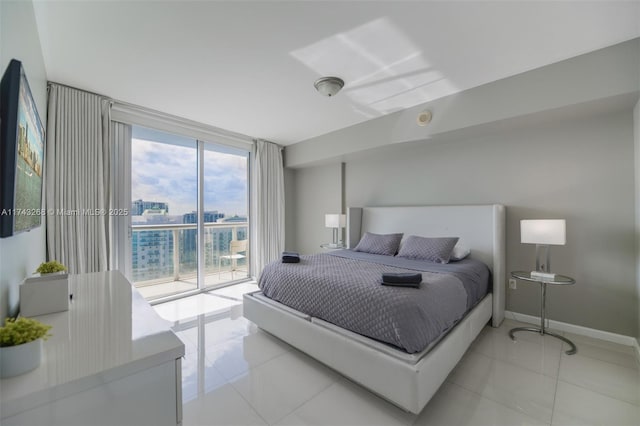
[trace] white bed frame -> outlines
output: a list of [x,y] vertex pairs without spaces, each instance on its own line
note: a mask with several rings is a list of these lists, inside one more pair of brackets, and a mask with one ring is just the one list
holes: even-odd
[[398,406],[412,413],[419,413],[435,393],[470,345],[490,319],[495,328],[504,320],[505,300],[505,208],[500,205],[472,205],[467,206],[374,207],[350,208],[348,212],[347,245],[353,248],[365,232],[384,233],[402,232],[406,235],[437,236],[458,236],[471,250],[471,257],[484,261],[492,271],[493,290],[444,337],[437,344],[420,354],[408,355],[380,343],[303,314],[265,297],[259,291],[244,295],[244,316],[266,331],[274,335]]

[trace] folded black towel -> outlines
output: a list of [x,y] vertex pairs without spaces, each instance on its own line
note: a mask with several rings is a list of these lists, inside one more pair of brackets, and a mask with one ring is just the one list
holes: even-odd
[[300,261],[299,253],[295,252],[291,252],[285,251],[282,254],[282,263],[299,263]]
[[422,282],[422,273],[382,273],[382,281],[386,283],[412,283],[414,284]]
[[382,281],[381,284],[387,286],[398,287],[402,287],[419,288],[421,284],[422,283],[409,283],[411,282],[395,283]]

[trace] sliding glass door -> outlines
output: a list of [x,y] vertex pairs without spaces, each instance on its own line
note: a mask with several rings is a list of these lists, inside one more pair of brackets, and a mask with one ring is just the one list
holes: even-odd
[[248,152],[133,125],[131,148],[131,278],[138,289],[148,301],[190,293],[248,278],[248,218],[247,214],[248,196]]
[[205,254],[204,258],[205,278],[206,285],[214,285],[221,283],[245,279],[249,276],[248,265],[248,153],[237,149],[227,148],[206,143],[203,147],[203,172],[204,238]]

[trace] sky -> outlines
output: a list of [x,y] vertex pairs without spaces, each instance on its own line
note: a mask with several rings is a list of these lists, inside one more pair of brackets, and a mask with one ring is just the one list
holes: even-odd
[[[197,200],[197,153],[195,140],[192,147],[167,144],[132,138],[132,200],[142,199],[146,201],[157,201],[169,203],[169,215],[178,215],[195,211]],[[204,161],[204,197],[205,211],[215,210],[224,213],[227,218],[234,215],[247,216],[247,158],[237,155],[205,150]]]

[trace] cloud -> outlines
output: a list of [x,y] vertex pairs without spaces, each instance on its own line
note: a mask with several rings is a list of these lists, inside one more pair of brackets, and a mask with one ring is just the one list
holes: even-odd
[[[141,199],[151,201],[160,201],[169,203],[170,214],[182,214],[197,210],[197,149],[193,148],[137,139],[132,139],[132,199]],[[204,157],[204,198],[205,210],[216,210],[229,216],[234,214],[247,215],[247,159],[241,156],[206,150]]]

